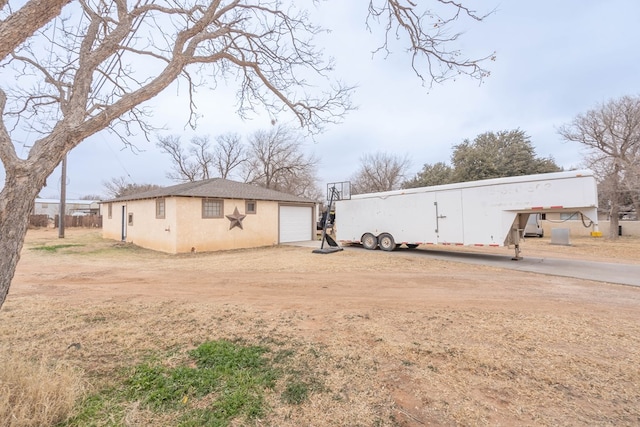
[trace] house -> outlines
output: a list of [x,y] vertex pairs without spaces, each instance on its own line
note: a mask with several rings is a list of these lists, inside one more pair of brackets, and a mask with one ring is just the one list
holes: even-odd
[[[80,215],[99,214],[99,201],[91,200],[77,200],[65,199],[65,215]],[[60,199],[35,198],[35,201],[33,215],[46,215],[51,219],[60,214]]]
[[210,251],[267,246],[286,242],[312,240],[315,235],[315,201],[272,190],[220,178],[186,183],[139,193],[102,202],[103,237],[133,243],[139,246],[168,253],[182,253],[198,251]]

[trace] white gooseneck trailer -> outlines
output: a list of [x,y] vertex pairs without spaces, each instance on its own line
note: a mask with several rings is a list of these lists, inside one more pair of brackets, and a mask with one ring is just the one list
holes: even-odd
[[369,249],[379,248],[390,251],[403,244],[411,248],[424,244],[488,246],[514,246],[516,260],[520,257],[520,241],[530,213],[579,212],[591,222],[592,231],[598,232],[597,209],[597,186],[592,171],[583,170],[493,179],[394,191],[355,195],[348,200],[335,201],[336,227],[336,239],[341,243],[358,243]]

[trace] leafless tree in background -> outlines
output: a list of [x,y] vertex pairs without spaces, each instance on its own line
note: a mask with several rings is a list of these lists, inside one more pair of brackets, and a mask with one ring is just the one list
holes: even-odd
[[291,128],[279,126],[267,131],[259,131],[250,136],[248,144],[244,144],[240,136],[234,133],[224,134],[216,137],[216,143],[212,145],[208,137],[194,137],[185,148],[177,136],[160,137],[156,145],[171,157],[171,171],[166,174],[169,179],[180,182],[195,181],[216,177],[230,179],[232,174],[239,176],[239,180],[295,195],[316,198],[319,193],[316,182],[316,172],[317,160],[312,156],[308,156],[303,153],[301,136]]
[[159,137],[156,145],[171,157],[171,170],[166,173],[167,178],[180,182],[191,182],[210,178],[213,165],[213,156],[210,150],[210,142],[208,137],[193,137],[190,142],[190,146],[185,150],[178,136],[168,136],[164,137]]
[[[49,176],[67,153],[88,137],[108,128],[126,144],[133,133],[139,131],[150,137],[148,101],[180,79],[191,96],[200,85],[214,86],[221,81],[238,82],[239,114],[244,116],[256,108],[266,109],[272,118],[286,110],[295,116],[302,127],[318,133],[329,123],[339,122],[351,108],[350,97],[353,88],[331,78],[333,64],[322,57],[321,48],[314,45],[314,36],[323,31],[311,21],[311,14],[297,8],[295,2],[231,0],[169,2],[160,0],[151,2],[43,0],[0,0],[0,155],[5,171],[5,183],[0,196],[0,307],[4,302],[18,262],[34,201]],[[419,77],[431,82],[463,73],[478,79],[488,75],[477,60],[466,60],[449,45],[459,37],[448,32],[448,27],[463,16],[479,20],[483,18],[460,4],[446,0],[433,0],[428,3],[439,8],[437,14],[411,0],[388,0],[369,4],[368,24],[379,22],[387,38],[396,37],[412,53],[411,64]],[[23,144],[23,133],[38,135],[25,158],[19,156],[15,146]],[[190,97],[191,124],[195,125],[195,98]],[[314,2],[315,7],[323,7],[321,2]],[[384,41],[382,50],[390,46]]]
[[109,198],[116,198],[126,196],[151,190],[161,188],[161,186],[153,184],[135,184],[125,177],[115,177],[108,181],[103,182],[104,187]]
[[318,160],[312,155],[305,154],[303,150],[302,141],[299,133],[286,126],[276,126],[268,130],[260,130],[249,136],[247,153],[248,159],[243,166],[245,170],[245,181],[254,184],[267,188],[300,196],[305,196],[316,193],[316,190],[310,191],[311,186],[315,187]]
[[640,161],[640,97],[625,96],[618,99],[611,100],[583,114],[578,115],[572,122],[559,128],[560,135],[566,140],[581,143],[587,151],[586,162],[598,175],[600,192],[604,199],[599,203],[609,207],[610,223],[609,239],[617,239],[617,234],[620,208],[624,201],[625,194],[630,196],[636,209],[640,204],[640,188],[638,184],[638,165]]
[[234,133],[229,133],[218,136],[216,139],[217,144],[214,148],[213,155],[213,161],[219,177],[226,179],[230,178],[233,171],[240,167],[247,160],[245,151],[245,147],[240,136]]
[[406,178],[410,162],[409,158],[382,152],[364,155],[360,160],[361,164],[359,169],[351,179],[351,194],[357,194],[395,190],[400,188],[403,182]]
[[634,155],[637,160],[625,171],[625,179],[624,184],[628,191],[636,215],[636,219],[640,220],[640,152],[636,152]]
[[216,137],[216,142],[212,145],[209,136],[194,136],[185,147],[178,136],[162,136],[158,138],[157,146],[171,158],[171,170],[166,175],[170,180],[181,182],[190,182],[218,177],[228,179],[233,171],[246,161],[244,144],[238,134],[226,134]]

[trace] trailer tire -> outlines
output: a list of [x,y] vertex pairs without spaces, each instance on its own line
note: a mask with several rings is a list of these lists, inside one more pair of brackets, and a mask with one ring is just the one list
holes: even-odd
[[394,240],[391,234],[387,233],[382,233],[382,234],[378,236],[378,243],[381,249],[385,251],[393,251],[396,247],[395,241]]
[[362,244],[365,249],[372,250],[376,249],[378,245],[378,240],[373,234],[369,233],[365,233],[361,238]]

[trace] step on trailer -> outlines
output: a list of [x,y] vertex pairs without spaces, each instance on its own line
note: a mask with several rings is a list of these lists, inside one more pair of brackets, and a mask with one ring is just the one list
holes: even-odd
[[593,235],[599,235],[597,216],[597,186],[592,171],[583,170],[502,178],[384,192],[356,195],[335,202],[336,228],[336,240],[342,244],[360,244],[367,249],[381,249],[389,252],[402,245],[412,248],[426,244],[481,246],[506,246],[515,248],[515,259],[520,259],[520,244],[529,215],[538,213],[577,212],[589,221]]

